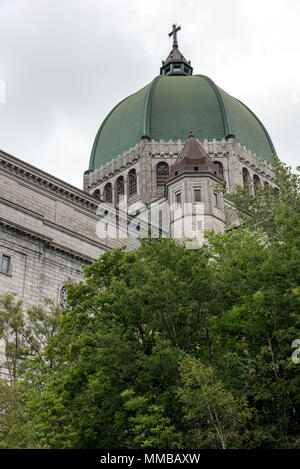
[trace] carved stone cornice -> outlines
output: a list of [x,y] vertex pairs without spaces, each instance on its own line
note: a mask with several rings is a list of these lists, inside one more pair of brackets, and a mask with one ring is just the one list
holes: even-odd
[[13,176],[21,179],[43,190],[49,191],[57,197],[64,199],[82,208],[95,212],[98,205],[92,197],[87,193],[67,183],[16,158],[0,150],[0,170]]
[[53,239],[40,233],[18,224],[2,217],[0,217],[0,226],[8,231],[12,232],[12,233],[20,235],[31,240],[37,241],[42,243],[44,245],[49,245]]
[[96,261],[96,259],[81,253],[70,248],[68,248],[62,245],[52,242],[47,246],[47,248],[60,254],[62,254],[72,258],[85,264],[91,264]]
[[242,146],[238,143],[236,143],[236,152],[238,159],[243,165],[248,166],[248,168],[256,172],[266,178],[272,181],[274,180],[274,175],[271,164],[266,161],[259,158],[249,150]]
[[13,222],[4,218],[0,217],[0,227],[10,233],[19,235],[32,241],[36,241],[40,243],[43,247],[45,249],[54,251],[81,262],[87,264],[93,263],[96,259],[67,247],[57,243],[50,237],[49,237]]
[[85,181],[84,185],[87,190],[91,190],[99,184],[112,177],[117,173],[124,171],[127,168],[135,164],[141,157],[141,153],[144,146],[143,140],[141,143],[136,144],[134,148],[131,148],[126,152],[118,156],[110,162],[96,170],[92,172],[87,172],[85,175]]

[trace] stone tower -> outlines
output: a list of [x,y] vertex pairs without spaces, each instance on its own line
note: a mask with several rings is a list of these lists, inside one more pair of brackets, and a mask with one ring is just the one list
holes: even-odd
[[171,237],[186,239],[201,239],[204,230],[213,230],[221,232],[225,230],[225,217],[223,197],[219,185],[223,183],[223,174],[220,165],[212,161],[200,144],[191,133],[177,159],[170,169],[170,173],[166,182],[166,190],[165,194],[170,210],[170,233]]

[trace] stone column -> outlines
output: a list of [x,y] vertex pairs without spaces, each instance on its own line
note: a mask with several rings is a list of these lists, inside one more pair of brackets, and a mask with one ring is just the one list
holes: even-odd
[[140,168],[141,190],[141,201],[144,203],[150,203],[152,193],[151,172],[151,158],[149,154],[149,149],[148,145],[149,137],[143,136],[141,140],[141,163]]

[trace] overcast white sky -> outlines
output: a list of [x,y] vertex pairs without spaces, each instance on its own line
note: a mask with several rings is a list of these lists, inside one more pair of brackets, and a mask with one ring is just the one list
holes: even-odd
[[[172,44],[168,34],[174,21],[183,27],[179,35],[179,47],[186,58],[191,60],[195,73],[207,74],[218,85],[250,107],[264,123],[272,138],[278,155],[284,162],[294,166],[300,164],[299,149],[300,117],[300,0],[50,0],[0,0],[0,79],[6,83],[6,103],[0,103],[0,148],[78,187],[82,187],[82,174],[88,167],[90,153],[95,135],[102,121],[114,105],[152,80],[159,72],[161,62],[168,54]],[[0,101],[4,93],[0,85]]]

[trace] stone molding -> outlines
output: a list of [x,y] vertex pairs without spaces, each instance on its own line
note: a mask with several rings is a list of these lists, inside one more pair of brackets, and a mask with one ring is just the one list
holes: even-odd
[[11,175],[31,184],[32,185],[51,193],[56,197],[66,200],[79,207],[95,212],[98,205],[92,197],[91,195],[53,176],[2,151],[0,151],[0,170],[7,174]]
[[41,243],[44,248],[50,249],[60,253],[66,255],[71,258],[86,264],[91,264],[97,259],[94,259],[70,248],[59,244],[53,241],[52,238],[48,237],[28,228],[24,228],[23,226],[1,217],[0,220],[0,226],[4,229],[11,233],[20,235],[25,238]]

